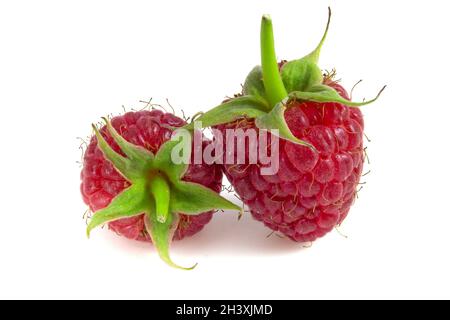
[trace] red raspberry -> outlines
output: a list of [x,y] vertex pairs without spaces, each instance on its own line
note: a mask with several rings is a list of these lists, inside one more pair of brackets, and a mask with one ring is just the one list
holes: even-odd
[[[202,229],[204,225],[210,221],[213,210],[223,209],[240,210],[237,206],[220,196],[222,173],[217,165],[190,165],[189,155],[196,156],[191,144],[192,132],[185,129],[174,130],[185,125],[184,121],[171,114],[153,110],[127,113],[110,121],[105,119],[106,126],[100,130],[93,124],[95,135],[88,146],[84,159],[84,167],[81,174],[81,192],[84,200],[94,212],[87,227],[87,236],[95,228],[106,223],[117,233],[131,239],[151,241],[158,252],[161,259],[171,266],[189,270],[195,267],[185,268],[174,263],[170,257],[169,248],[173,239],[181,239],[194,234]],[[204,140],[200,133],[200,146],[193,145],[199,147],[207,145],[208,141]]]
[[[311,143],[317,150],[280,139],[279,144],[280,156],[280,167],[277,174],[269,176],[260,175],[261,163],[242,165],[224,165],[224,172],[240,197],[249,208],[253,217],[272,229],[281,232],[292,239],[299,242],[312,241],[324,235],[331,230],[345,218],[353,201],[361,174],[364,160],[363,145],[363,122],[360,110],[337,103],[293,102],[288,106],[285,116],[287,124],[297,138]],[[240,121],[218,126],[223,135],[226,129],[258,130],[252,120]],[[339,84],[333,84],[346,97],[347,93]],[[248,153],[248,143],[245,151]]]
[[[321,49],[326,37],[330,23],[331,11],[329,10],[328,22],[323,37],[314,50],[302,58],[290,61],[277,62],[276,58],[271,18],[266,14],[261,21],[261,65],[254,67],[245,80],[242,93],[203,114],[197,119],[204,126],[218,127],[220,136],[226,135],[226,129],[236,129],[247,130],[247,138],[253,135],[248,130],[256,131],[258,137],[262,136],[261,130],[275,132],[279,138],[279,171],[270,175],[263,175],[260,168],[273,166],[260,157],[264,152],[273,154],[270,144],[262,145],[259,138],[253,143],[260,144],[256,149],[258,154],[256,165],[252,154],[256,151],[245,144],[245,161],[238,164],[225,161],[224,171],[237,193],[250,210],[254,218],[261,221],[270,228],[283,233],[294,241],[312,241],[324,235],[342,222],[347,215],[355,197],[364,162],[363,139],[364,124],[362,114],[357,107],[369,104],[378,99],[384,87],[374,99],[361,102],[353,102],[344,88],[333,80],[334,72],[323,76],[318,64]],[[222,139],[228,152],[230,140]]]
[[[93,136],[84,156],[84,165],[81,175],[81,192],[84,201],[93,212],[106,207],[112,199],[129,186],[129,182],[115,169],[111,163],[105,159],[102,152],[98,147],[97,138]],[[121,116],[114,117],[111,121],[114,128],[128,141],[156,153],[162,144],[170,139],[173,130],[169,127],[180,127],[186,124],[183,120],[171,114],[156,110],[149,111],[129,112]],[[191,164],[182,180],[198,183],[218,192],[221,188],[222,174],[218,165],[208,165],[204,164],[196,165]],[[109,222],[109,228],[118,234],[134,240],[150,241],[150,237],[144,226],[144,215]],[[173,239],[180,240],[186,236],[190,236],[198,232],[211,220],[212,211],[195,216],[180,215],[180,221]],[[116,151],[123,154],[104,126],[100,131],[110,146]],[[204,144],[210,143],[204,140]]]

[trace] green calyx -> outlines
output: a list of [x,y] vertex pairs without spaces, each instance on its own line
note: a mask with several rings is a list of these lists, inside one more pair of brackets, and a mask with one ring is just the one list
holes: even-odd
[[208,188],[196,183],[181,181],[188,167],[188,162],[176,163],[172,160],[172,152],[184,142],[189,155],[184,155],[186,159],[190,159],[191,146],[190,142],[176,140],[175,138],[163,144],[155,155],[146,149],[128,142],[116,131],[108,120],[104,119],[107,130],[125,156],[118,153],[109,145],[97,128],[93,125],[94,131],[98,141],[98,145],[104,156],[131,185],[115,197],[108,206],[95,212],[87,228],[88,237],[93,229],[106,223],[121,219],[140,215],[144,215],[145,228],[149,235],[162,260],[171,266],[182,269],[188,270],[193,268],[180,267],[171,260],[169,252],[170,244],[178,225],[180,214],[189,215],[197,215],[212,210],[242,210],[240,208]]
[[[329,102],[337,102],[352,107],[359,107],[376,101],[385,87],[383,87],[375,98],[365,102],[353,102],[341,97],[337,91],[325,84],[322,72],[318,65],[319,56],[330,26],[331,11],[328,7],[328,21],[323,35],[318,45],[312,52],[300,59],[287,62],[280,69],[276,58],[272,22],[270,16],[264,15],[261,22],[261,66],[254,67],[248,75],[243,86],[242,96],[237,97],[222,104],[201,115],[196,121],[202,121],[202,127],[207,127],[234,121],[242,117],[254,118],[257,127],[264,130],[277,129],[280,137],[295,143],[311,146],[307,143],[296,138],[291,132],[284,119],[284,112],[289,106],[291,100],[302,101],[310,101],[322,103]],[[188,126],[193,129],[193,123]]]

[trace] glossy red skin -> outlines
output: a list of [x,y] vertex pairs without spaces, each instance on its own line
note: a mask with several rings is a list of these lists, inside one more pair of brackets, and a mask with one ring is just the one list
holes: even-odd
[[[81,174],[81,193],[84,201],[89,207],[94,212],[107,206],[116,195],[130,185],[103,155],[97,144],[97,138],[93,136],[84,156],[84,164]],[[114,127],[127,141],[145,148],[155,153],[166,140],[170,139],[172,131],[169,126],[174,127],[180,127],[186,124],[183,120],[169,113],[164,113],[158,109],[150,111],[128,112],[121,116],[114,117],[111,122]],[[196,165],[191,164],[182,180],[201,184],[217,192],[221,191],[222,173],[218,165],[208,165],[204,164]],[[143,214],[135,217],[122,219],[109,223],[109,228],[118,234],[133,240],[151,241],[149,235],[145,230]],[[174,235],[174,240],[179,240],[185,237],[190,236],[200,231],[212,218],[212,211],[195,216],[180,215],[180,223]],[[100,131],[113,149],[123,154],[107,132],[104,126]],[[210,143],[204,140],[204,144]]]
[[[280,157],[280,168],[277,174],[270,176],[261,176],[259,168],[262,164],[224,165],[223,170],[237,193],[250,210],[253,217],[273,230],[278,231],[295,241],[308,242],[323,236],[344,220],[354,200],[363,167],[364,158],[363,143],[363,130],[364,126],[362,114],[359,109],[349,107],[336,103],[292,102],[285,113],[286,123],[297,138],[310,142],[318,151],[280,139],[279,143]],[[242,120],[217,127],[220,131],[231,128],[256,129],[253,120]],[[343,87],[335,83],[330,83],[344,98],[349,98]]]

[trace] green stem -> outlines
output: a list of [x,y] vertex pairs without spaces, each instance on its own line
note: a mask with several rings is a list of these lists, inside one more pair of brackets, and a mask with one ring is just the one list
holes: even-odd
[[169,214],[170,194],[170,187],[168,183],[165,178],[158,173],[150,178],[150,189],[153,196],[155,200],[156,208],[156,216],[159,223],[165,223]]
[[269,15],[263,15],[261,25],[261,61],[264,85],[269,103],[274,106],[288,96],[288,94],[284,86],[279,70],[275,52],[273,30],[272,22]]

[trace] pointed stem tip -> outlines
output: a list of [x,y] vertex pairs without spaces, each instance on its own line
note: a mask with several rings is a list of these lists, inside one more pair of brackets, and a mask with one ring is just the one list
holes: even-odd
[[194,269],[197,265],[197,263],[190,267],[183,267],[173,262],[170,256],[169,249],[175,232],[178,226],[179,220],[179,214],[173,214],[169,220],[164,224],[155,222],[151,215],[154,215],[150,212],[147,212],[144,217],[144,221],[145,227],[152,240],[153,243],[156,248],[161,259],[167,264],[172,267],[183,270],[190,270]]
[[325,30],[323,35],[319,43],[315,49],[309,55],[310,58],[316,63],[318,62],[320,54],[320,51],[326,39],[327,34],[329,29],[331,18],[331,9],[332,8],[328,7],[328,18]]

